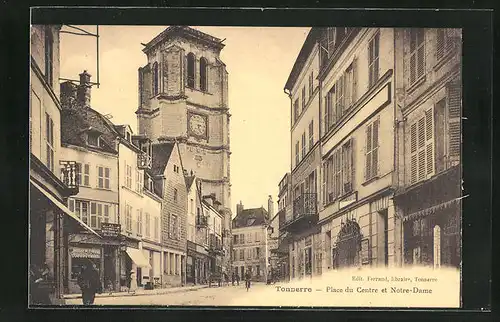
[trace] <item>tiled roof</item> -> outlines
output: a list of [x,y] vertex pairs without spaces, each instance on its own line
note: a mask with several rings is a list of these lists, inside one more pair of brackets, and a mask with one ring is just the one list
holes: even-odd
[[90,108],[83,108],[71,109],[62,109],[61,114],[61,142],[63,143],[75,145],[89,148],[86,143],[82,135],[82,133],[91,129],[96,131],[102,133],[101,138],[103,145],[99,147],[92,147],[92,149],[103,150],[101,151],[112,153],[118,153],[113,147],[113,143],[118,134],[115,130],[111,122],[108,120],[98,112]]
[[174,147],[174,143],[161,143],[152,145],[152,166],[151,171],[153,175],[163,174],[172,152]]
[[268,213],[263,207],[259,208],[255,208],[245,209],[233,219],[233,228],[239,228],[255,226],[260,226],[268,223],[267,217]]

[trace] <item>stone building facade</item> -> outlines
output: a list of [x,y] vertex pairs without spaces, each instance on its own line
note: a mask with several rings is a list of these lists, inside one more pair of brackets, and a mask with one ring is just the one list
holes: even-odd
[[177,141],[185,170],[192,171],[203,183],[203,194],[210,194],[214,193],[224,208],[225,228],[231,227],[230,196],[230,157],[228,91],[228,75],[225,64],[220,60],[220,53],[224,46],[221,40],[189,27],[171,26],[146,44],[143,50],[147,57],[148,63],[139,69],[139,107],[137,111],[139,134],[149,137],[156,143]]

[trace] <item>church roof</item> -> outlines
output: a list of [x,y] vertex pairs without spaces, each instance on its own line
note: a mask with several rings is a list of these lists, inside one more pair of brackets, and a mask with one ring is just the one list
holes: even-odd
[[220,39],[207,34],[195,29],[188,26],[169,26],[162,32],[145,45],[143,52],[147,54],[154,48],[168,38],[179,37],[200,42],[211,47],[219,50],[220,51],[225,45],[221,43]]

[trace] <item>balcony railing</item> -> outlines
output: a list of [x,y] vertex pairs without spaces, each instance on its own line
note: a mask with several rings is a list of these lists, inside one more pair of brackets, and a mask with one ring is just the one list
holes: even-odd
[[67,187],[67,188],[71,190],[71,195],[78,194],[79,190],[78,173],[79,173],[78,164],[74,161],[60,161],[61,169],[61,180]]
[[317,193],[304,193],[293,201],[293,220],[303,217],[317,214]]
[[208,217],[203,215],[198,215],[196,218],[196,224],[197,228],[204,228],[208,226]]
[[151,156],[146,153],[139,153],[137,162],[139,170],[140,169],[151,169],[152,165],[152,160]]

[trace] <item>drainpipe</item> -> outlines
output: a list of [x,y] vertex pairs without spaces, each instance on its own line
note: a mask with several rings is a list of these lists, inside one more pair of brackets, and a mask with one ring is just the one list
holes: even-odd
[[[118,201],[117,218],[117,223],[121,225],[120,210],[121,210],[120,197],[120,190],[121,192],[120,185],[120,160],[119,156],[120,156],[119,150],[120,146],[120,138],[118,135],[116,138],[117,142],[118,141],[117,148],[117,152],[118,156],[117,158],[118,188]],[[119,240],[120,240],[117,252],[117,257],[119,266],[118,279],[119,283],[118,287],[118,291],[122,290],[121,289],[121,277],[122,265],[121,267],[122,261],[122,236],[119,236]],[[120,225],[120,235],[122,232],[122,228]]]

